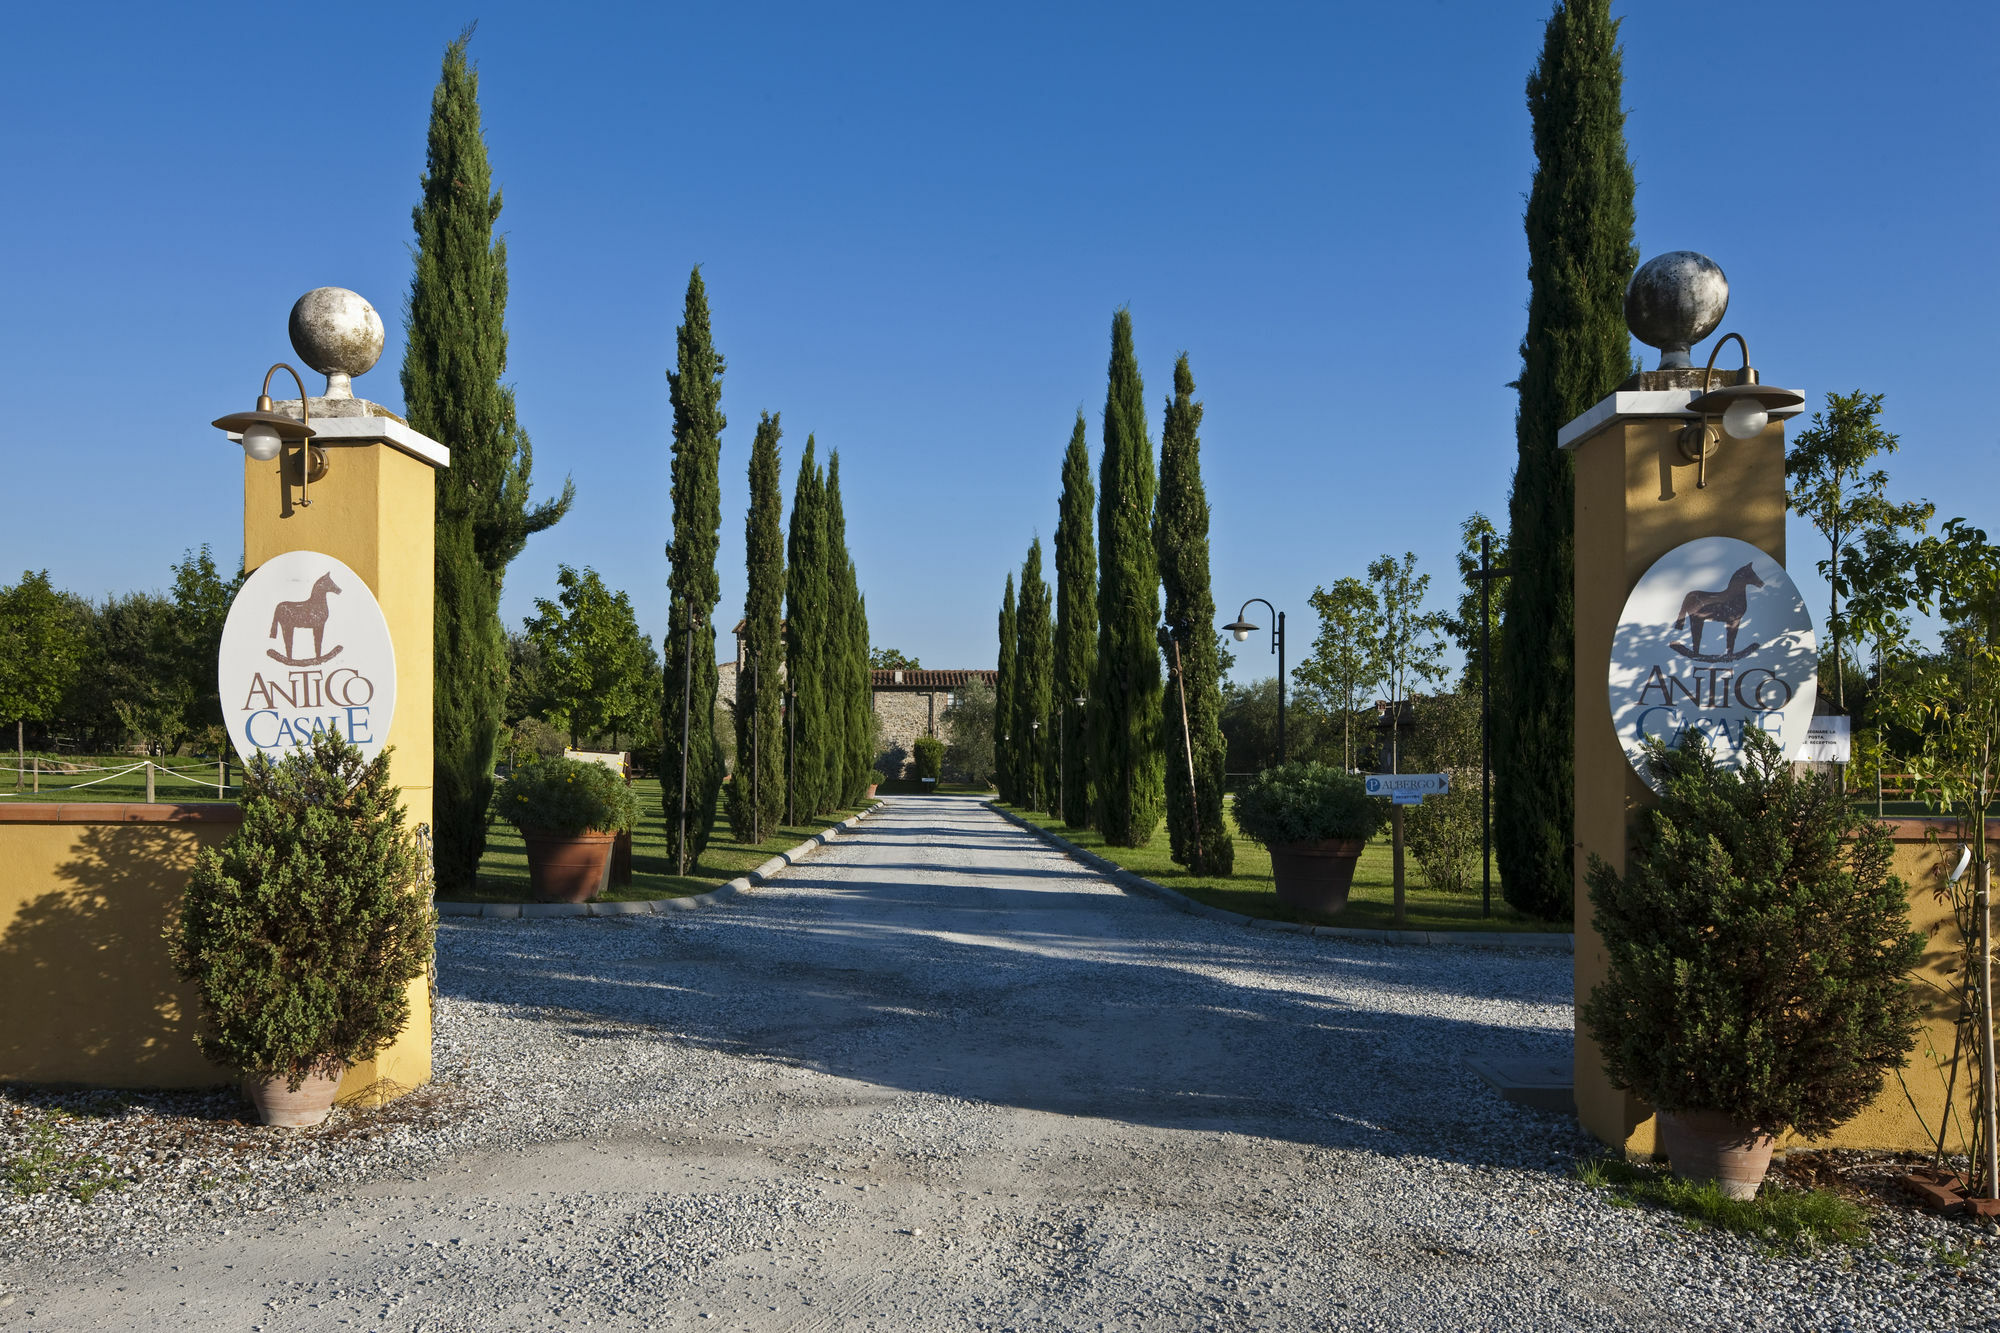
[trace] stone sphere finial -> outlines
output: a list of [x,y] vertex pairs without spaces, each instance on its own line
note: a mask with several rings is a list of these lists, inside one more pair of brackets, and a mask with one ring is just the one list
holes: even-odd
[[305,294],[293,306],[289,320],[290,342],[306,364],[327,377],[326,398],[353,398],[351,377],[365,373],[375,365],[384,347],[385,332],[381,318],[369,302],[354,291],[336,287],[320,287]]
[[1723,271],[1710,258],[1697,252],[1682,250],[1657,255],[1636,269],[1627,287],[1624,306],[1629,329],[1640,341],[1661,350],[1660,369],[1691,366],[1690,348],[1718,328],[1728,308],[1729,286]]

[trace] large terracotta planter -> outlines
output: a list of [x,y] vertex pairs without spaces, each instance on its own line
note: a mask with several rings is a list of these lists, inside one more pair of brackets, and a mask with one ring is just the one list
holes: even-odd
[[865,798],[872,799],[876,798],[878,784],[871,783],[867,785],[865,792]]
[[1309,842],[1270,845],[1276,895],[1281,902],[1297,911],[1326,915],[1338,914],[1345,906],[1359,856],[1365,846],[1365,839],[1331,839]]
[[604,883],[617,836],[615,832],[587,832],[571,836],[550,834],[523,829],[529,870],[531,891],[538,900],[549,902],[583,902],[597,894]]
[[345,1068],[344,1062],[335,1061],[305,1078],[296,1092],[288,1087],[288,1079],[282,1076],[268,1079],[248,1078],[244,1080],[245,1091],[257,1108],[262,1123],[268,1126],[291,1128],[316,1127],[326,1120],[334,1103]]
[[1673,1172],[1689,1180],[1716,1182],[1727,1197],[1740,1200],[1753,1200],[1766,1174],[1774,1146],[1773,1137],[1745,1126],[1720,1113],[1696,1111],[1658,1112],[1660,1136]]

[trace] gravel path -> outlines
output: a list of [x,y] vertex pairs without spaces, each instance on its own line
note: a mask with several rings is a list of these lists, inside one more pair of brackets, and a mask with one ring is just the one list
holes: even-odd
[[[1561,1055],[1570,1041],[1570,963],[1567,955],[1368,945],[1227,927],[1124,894],[969,799],[899,799],[772,885],[725,909],[667,917],[447,922],[440,934],[439,1088],[428,1108],[287,1138],[288,1168],[202,1196],[140,1181],[86,1204],[51,1192],[1,1214],[0,1325],[35,1329],[606,1328],[993,1330],[1396,1329],[2000,1329],[2000,1246],[1970,1228],[1911,1216],[1886,1224],[1873,1247],[1792,1258],[1646,1210],[1618,1209],[1568,1175],[1587,1144],[1569,1120],[1500,1103],[1462,1067],[1468,1053]],[[254,1147],[283,1136],[231,1128]]]

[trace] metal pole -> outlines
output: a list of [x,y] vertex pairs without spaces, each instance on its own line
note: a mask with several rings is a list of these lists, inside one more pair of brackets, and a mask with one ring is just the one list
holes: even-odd
[[1278,762],[1282,765],[1286,758],[1286,743],[1285,720],[1286,705],[1285,684],[1286,680],[1285,665],[1285,615],[1279,610],[1275,615],[1274,647],[1278,658]]
[[1982,1013],[1981,1054],[1983,1109],[1983,1167],[1985,1198],[2000,1199],[2000,1107],[1996,1107],[1995,1042],[1991,962],[1991,918],[1990,863],[1984,859],[1984,829],[1979,833],[1982,853],[1976,903],[1979,920],[1980,973],[1979,980]]
[[759,784],[760,752],[759,742],[761,733],[760,720],[761,697],[757,659],[754,653],[751,659],[752,694],[750,715],[752,723],[753,757],[751,781],[752,835],[754,843],[762,843],[760,788]]
[[683,665],[684,681],[684,702],[680,749],[679,824],[677,851],[677,874],[684,877],[688,870],[686,848],[688,764],[688,752],[690,740],[692,684],[692,654],[694,643],[693,607],[690,602],[683,610],[687,620]]
[[786,757],[786,821],[788,826],[796,827],[797,823],[795,803],[796,737],[796,710],[795,685],[787,669],[786,686],[787,752]]
[[1202,859],[1200,848],[1200,812],[1185,686],[1185,682],[1177,636],[1170,634],[1174,655],[1174,674],[1179,687],[1180,712],[1183,724],[1184,750],[1188,769],[1191,816],[1190,832],[1194,859],[1198,864]]
[[1492,878],[1491,872],[1490,745],[1490,550],[1490,534],[1481,534],[1480,616],[1481,756],[1482,771],[1481,794],[1482,820],[1482,917],[1491,917]]

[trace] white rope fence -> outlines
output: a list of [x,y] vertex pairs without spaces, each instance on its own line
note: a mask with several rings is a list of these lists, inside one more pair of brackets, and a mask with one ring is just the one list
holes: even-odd
[[[92,787],[144,770],[147,802],[154,803],[156,780],[161,777],[180,783],[213,789],[217,797],[241,790],[241,785],[226,782],[226,762],[217,762],[211,777],[204,771],[178,769],[146,759],[121,768],[79,764],[61,760],[50,761],[52,767],[44,768],[38,755],[25,765],[0,766],[0,773],[12,772],[16,777],[16,790],[0,790],[0,800],[34,796],[43,793],[45,778],[65,778],[84,773],[99,773],[103,776],[81,781],[48,786],[47,791],[61,793]],[[20,790],[22,780],[31,784],[27,790]]]

